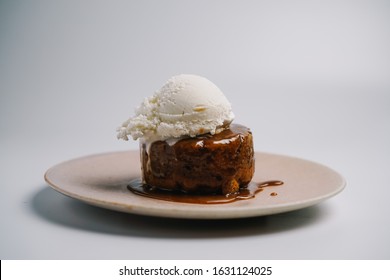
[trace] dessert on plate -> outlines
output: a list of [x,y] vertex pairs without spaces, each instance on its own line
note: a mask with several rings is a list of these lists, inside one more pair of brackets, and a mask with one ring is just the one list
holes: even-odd
[[219,88],[207,79],[196,75],[181,74],[170,78],[163,86],[150,97],[145,99],[136,111],[135,115],[124,122],[117,130],[119,139],[128,140],[130,135],[134,140],[140,140],[140,152],[142,172],[142,180],[144,184],[163,190],[207,194],[211,193],[228,195],[238,192],[240,188],[246,188],[253,176],[255,167],[254,160],[253,138],[250,129],[242,125],[232,123],[234,118],[231,105]]

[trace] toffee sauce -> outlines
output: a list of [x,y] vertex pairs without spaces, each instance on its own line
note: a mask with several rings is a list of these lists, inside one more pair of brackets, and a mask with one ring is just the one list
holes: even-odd
[[[127,186],[128,190],[135,194],[150,198],[173,202],[189,203],[198,204],[218,204],[229,203],[240,200],[245,200],[254,198],[256,195],[264,190],[264,188],[271,187],[280,186],[284,184],[282,181],[276,180],[268,181],[260,183],[250,182],[246,188],[242,188],[236,193],[226,195],[220,194],[190,194],[182,192],[177,192],[159,189],[155,187],[144,184],[141,179],[133,179]],[[269,195],[275,196],[278,194],[274,192]]]

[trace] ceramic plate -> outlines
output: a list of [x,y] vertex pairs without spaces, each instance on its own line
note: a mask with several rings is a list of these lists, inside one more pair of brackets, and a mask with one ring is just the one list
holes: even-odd
[[195,219],[221,219],[251,217],[280,213],[299,209],[314,205],[339,193],[345,186],[345,181],[342,176],[333,170],[323,165],[302,159],[280,155],[256,152],[256,171],[252,181],[260,183],[271,180],[280,180],[285,183],[280,186],[266,188],[252,199],[235,201],[231,203],[217,204],[195,204],[165,201],[141,196],[134,194],[127,189],[128,182],[141,176],[139,157],[139,151],[128,151],[94,155],[75,159],[61,163],[49,169],[45,175],[46,182],[54,189],[61,193],[89,204],[117,211],[153,216]]

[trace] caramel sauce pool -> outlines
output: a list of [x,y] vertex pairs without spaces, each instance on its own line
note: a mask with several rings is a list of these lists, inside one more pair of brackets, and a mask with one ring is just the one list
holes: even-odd
[[[276,180],[268,181],[260,183],[256,183],[252,182],[248,184],[247,188],[240,188],[239,192],[232,194],[227,195],[219,194],[186,194],[188,193],[169,191],[163,190],[144,184],[141,179],[135,179],[130,181],[127,187],[132,193],[146,197],[167,201],[174,202],[188,203],[199,204],[217,204],[228,203],[240,200],[252,199],[265,188],[270,187],[280,186],[284,184],[282,181]],[[274,191],[270,196],[275,196],[277,195]]]

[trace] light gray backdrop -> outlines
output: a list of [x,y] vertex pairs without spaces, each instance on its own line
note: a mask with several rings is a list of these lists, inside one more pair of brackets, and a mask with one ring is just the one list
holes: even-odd
[[[193,258],[276,259],[388,259],[390,255],[389,199],[390,195],[390,1],[65,1],[48,1],[0,1],[0,245],[0,259],[72,258],[83,259],[189,259]],[[137,142],[116,141],[115,129],[130,115],[143,98],[154,93],[170,76],[182,73],[191,73],[205,76],[219,86],[232,103],[237,122],[249,126],[254,133],[256,150],[295,156],[320,162],[340,172],[347,180],[347,188],[339,195],[315,207],[275,216],[231,221],[179,221],[122,214],[89,206],[57,193],[44,182],[43,173],[51,166],[65,160],[95,153],[139,148]]]

